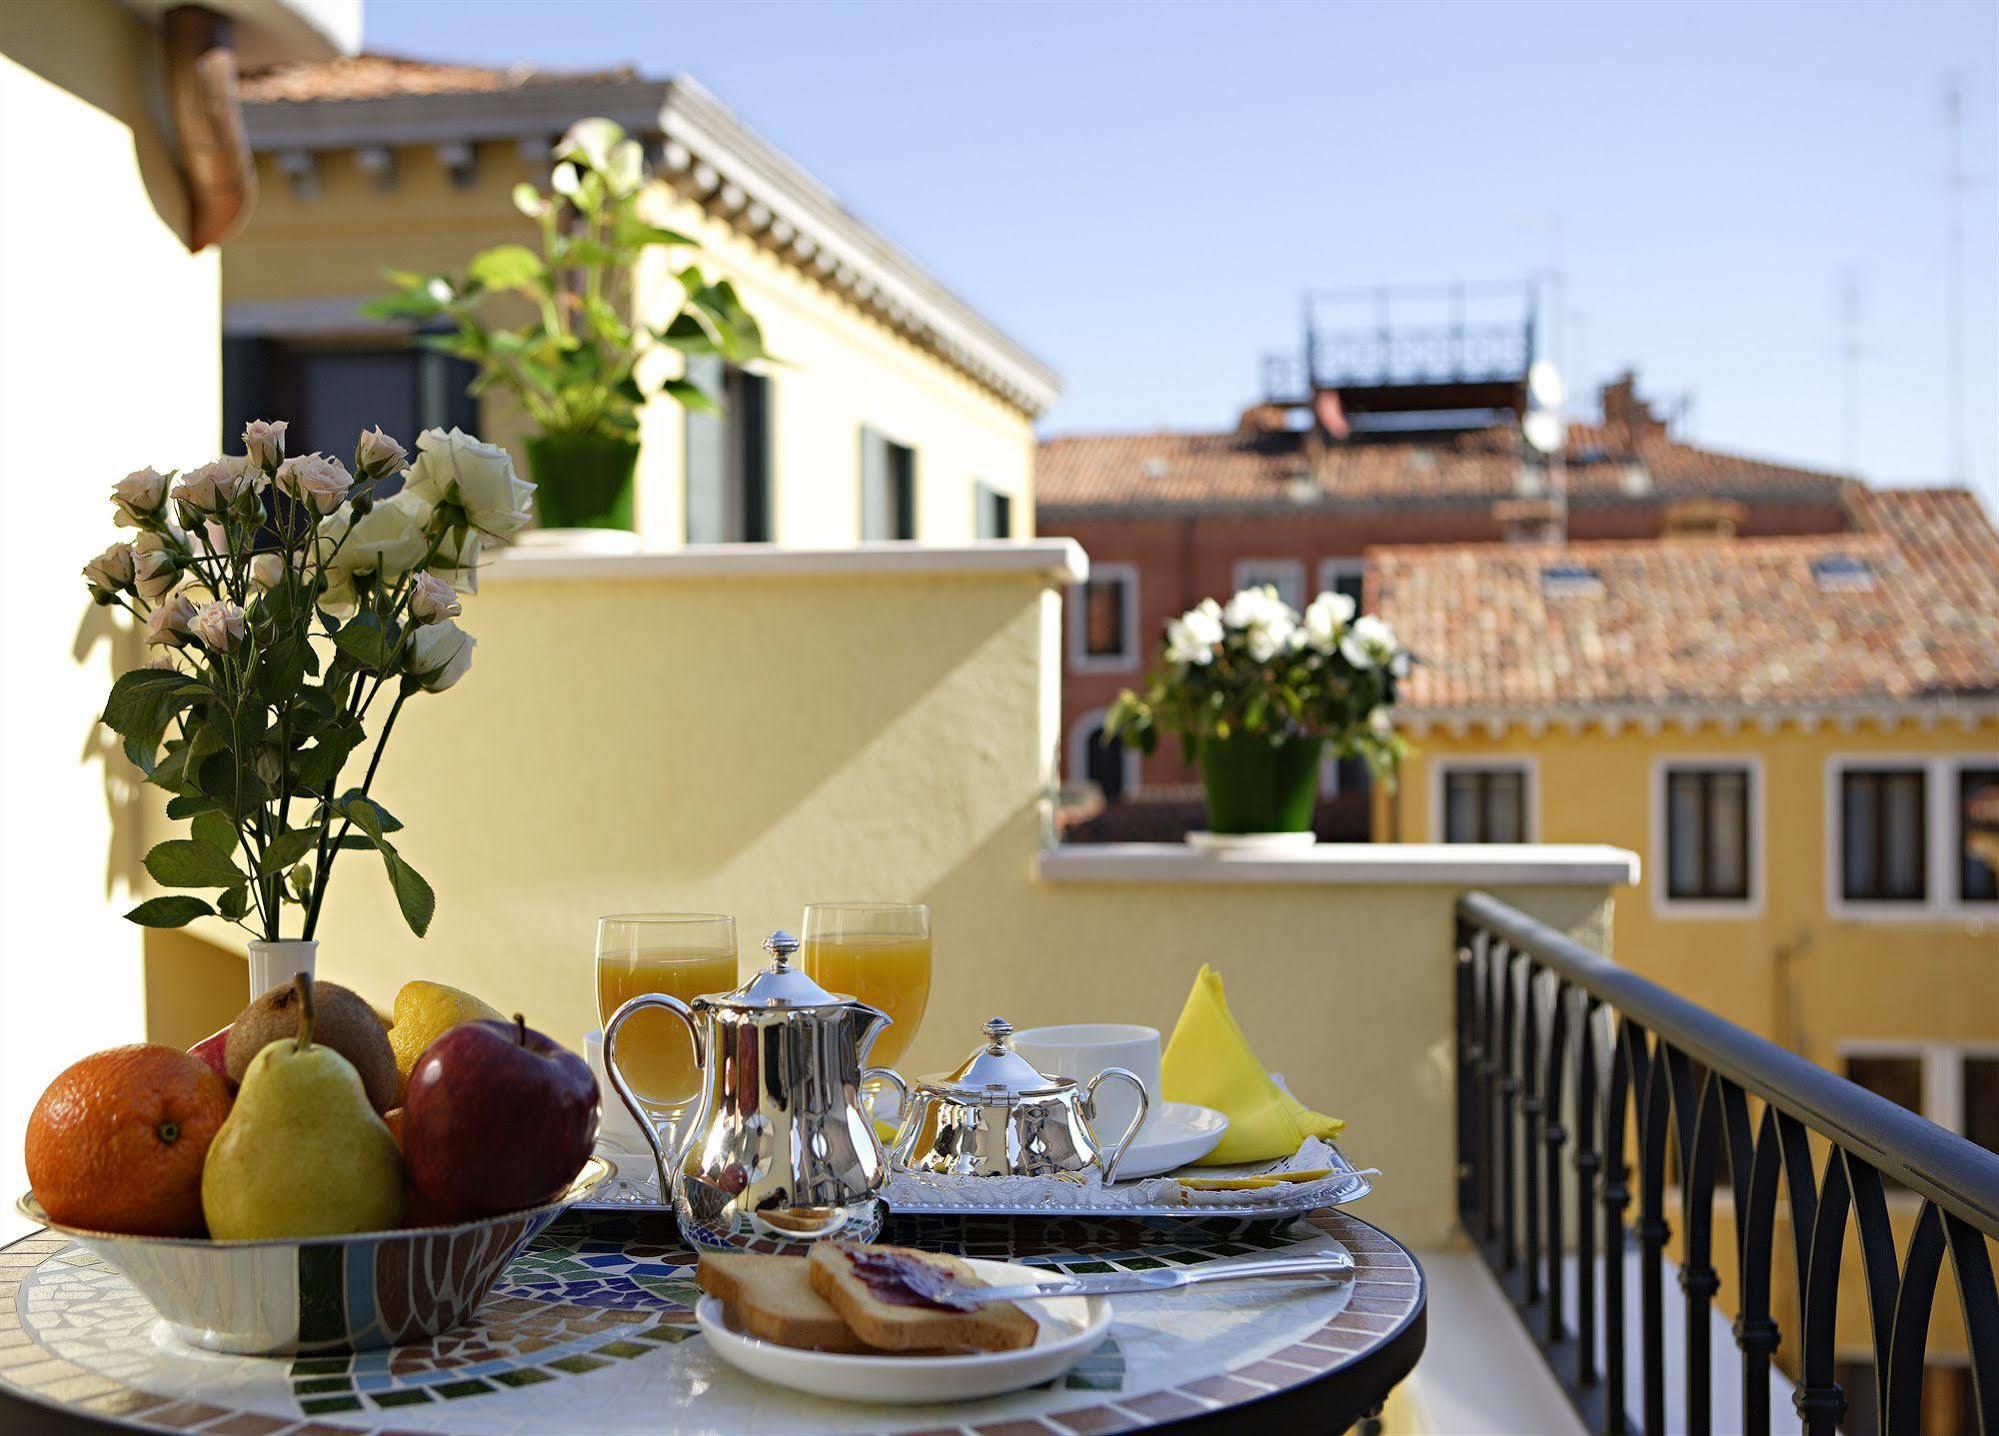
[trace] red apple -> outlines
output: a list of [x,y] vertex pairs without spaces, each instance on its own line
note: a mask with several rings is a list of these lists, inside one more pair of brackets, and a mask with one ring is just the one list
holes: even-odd
[[402,1143],[409,1180],[438,1209],[472,1218],[535,1206],[556,1198],[592,1153],[598,1129],[599,1098],[596,1080],[583,1059],[526,1025],[518,1014],[512,1023],[480,1019],[448,1029],[425,1049],[409,1076],[403,1107]]
[[236,1090],[237,1084],[230,1079],[226,1066],[225,1053],[228,1038],[233,1028],[233,1023],[200,1041],[188,1050],[190,1054],[199,1058],[217,1072],[232,1093]]

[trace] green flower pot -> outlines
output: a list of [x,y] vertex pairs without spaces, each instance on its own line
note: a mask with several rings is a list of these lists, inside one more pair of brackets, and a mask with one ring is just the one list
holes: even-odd
[[532,477],[538,486],[535,501],[543,528],[580,528],[635,529],[634,500],[639,445],[627,440],[594,436],[542,435],[528,438],[525,445]]
[[1210,831],[1223,834],[1298,832],[1311,830],[1318,789],[1323,738],[1292,738],[1273,743],[1265,736],[1236,734],[1226,739],[1204,738],[1197,744],[1197,758],[1204,782]]

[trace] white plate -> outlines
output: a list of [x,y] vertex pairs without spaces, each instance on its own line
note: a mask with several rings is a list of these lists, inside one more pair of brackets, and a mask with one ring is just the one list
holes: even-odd
[[1158,1102],[1119,1167],[1117,1175],[1120,1182],[1164,1174],[1197,1161],[1215,1149],[1228,1129],[1229,1121],[1221,1112],[1195,1104],[1164,1101]]
[[[1054,1380],[1069,1370],[1099,1345],[1111,1323],[1111,1303],[1103,1297],[1065,1297],[1023,1304],[1040,1328],[1033,1346],[1013,1351],[936,1356],[872,1356],[794,1349],[740,1333],[727,1325],[721,1301],[705,1294],[696,1305],[696,1318],[711,1347],[722,1360],[750,1376],[813,1395],[839,1400],[897,1404],[961,1401],[999,1395]],[[1026,1265],[971,1259],[967,1264],[988,1284],[1025,1284],[1044,1280],[1048,1273]]]

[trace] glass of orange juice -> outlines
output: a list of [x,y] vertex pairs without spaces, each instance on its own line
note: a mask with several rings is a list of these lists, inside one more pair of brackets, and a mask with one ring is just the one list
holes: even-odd
[[[729,992],[736,988],[738,959],[734,919],[728,915],[691,913],[614,914],[598,919],[596,974],[600,1021],[606,1023],[631,997],[661,992],[687,1002],[703,994]],[[634,1013],[618,1035],[619,1068],[671,1150],[688,1109],[700,1097],[700,1076],[688,1030],[671,1012],[654,1008]]]
[[806,972],[828,991],[850,995],[887,1013],[892,1024],[881,1032],[866,1060],[873,1065],[894,1067],[906,1051],[926,1008],[932,972],[931,913],[924,904],[879,902],[812,903],[805,908],[802,953]]

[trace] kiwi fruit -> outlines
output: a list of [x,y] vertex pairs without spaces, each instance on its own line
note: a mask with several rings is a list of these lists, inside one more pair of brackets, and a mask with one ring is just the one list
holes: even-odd
[[[316,981],[312,984],[314,1007],[313,1041],[338,1053],[356,1069],[370,1103],[378,1113],[385,1113],[400,1105],[401,1080],[387,1034],[371,1004],[350,989],[332,982]],[[231,1080],[239,1083],[255,1055],[272,1042],[296,1037],[299,1025],[299,1000],[296,985],[288,983],[263,994],[240,1012],[226,1041],[224,1059]]]

